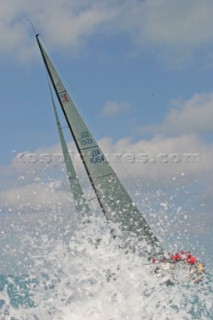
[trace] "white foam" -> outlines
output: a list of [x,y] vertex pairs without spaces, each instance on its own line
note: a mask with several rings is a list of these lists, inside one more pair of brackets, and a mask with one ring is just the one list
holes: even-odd
[[[41,236],[42,246],[39,251],[37,247],[31,255],[34,262],[33,271],[39,279],[39,284],[36,289],[34,299],[37,305],[34,309],[23,309],[15,310],[10,308],[9,314],[19,320],[41,319],[50,320],[146,320],[187,319],[210,319],[212,307],[212,296],[209,285],[205,282],[199,285],[189,285],[185,283],[180,283],[173,286],[162,285],[160,281],[143,266],[148,262],[137,255],[127,254],[118,248],[116,242],[112,238],[104,220],[96,217],[93,224],[77,230],[66,244],[63,240],[51,238],[48,242],[46,236]],[[98,246],[93,244],[91,240],[102,238]],[[190,313],[195,308],[194,314]]]

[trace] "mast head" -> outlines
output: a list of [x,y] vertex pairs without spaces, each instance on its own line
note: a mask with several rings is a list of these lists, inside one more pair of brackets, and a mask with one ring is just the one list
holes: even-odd
[[25,19],[30,22],[28,23],[30,23],[34,33],[36,37],[37,39],[39,35],[35,30],[34,26],[32,22],[29,18]]

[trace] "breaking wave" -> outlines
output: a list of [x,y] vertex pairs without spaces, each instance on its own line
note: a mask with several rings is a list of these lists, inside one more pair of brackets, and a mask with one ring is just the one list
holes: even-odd
[[[146,268],[147,261],[143,257],[125,252],[119,248],[118,244],[112,237],[104,219],[94,213],[93,222],[88,225],[78,224],[73,221],[68,214],[54,215],[49,218],[44,228],[44,223],[33,232],[20,226],[16,228],[16,235],[24,252],[28,252],[28,258],[21,262],[25,267],[25,274],[10,275],[6,274],[0,277],[0,314],[2,320],[36,320],[40,319],[71,320],[133,320],[200,319],[213,319],[212,314],[213,303],[212,298],[213,289],[212,282],[212,275],[207,272],[204,281],[199,284],[190,283],[186,281],[181,281],[172,286],[167,286],[163,279],[159,279]],[[50,222],[55,220],[54,228]],[[16,258],[14,254],[14,264],[16,264]],[[48,228],[48,234],[45,229]]]

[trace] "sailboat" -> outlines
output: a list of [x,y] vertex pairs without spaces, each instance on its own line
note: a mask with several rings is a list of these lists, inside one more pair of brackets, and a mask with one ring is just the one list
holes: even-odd
[[84,221],[88,220],[88,219],[91,214],[91,212],[89,206],[87,202],[80,184],[70,156],[69,153],[66,142],[64,137],[62,128],[59,119],[51,88],[49,83],[48,81],[49,86],[52,104],[56,120],[58,131],[60,141],[63,154],[67,173],[68,179],[73,196],[74,202],[75,207],[80,219]]
[[[86,124],[82,118],[71,98],[42,44],[38,34],[36,34],[37,42],[48,74],[69,128],[83,164],[100,206],[109,224],[113,237],[117,238],[121,247],[128,251],[132,251],[147,257],[164,255],[165,251],[143,216],[120,181],[110,164],[105,158],[103,153]],[[79,190],[78,187],[76,190],[78,195]]]

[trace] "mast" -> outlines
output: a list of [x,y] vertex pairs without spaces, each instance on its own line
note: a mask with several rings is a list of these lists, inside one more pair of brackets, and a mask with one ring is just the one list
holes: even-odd
[[37,42],[45,65],[55,91],[79,153],[87,173],[100,205],[107,219],[114,234],[120,240],[120,246],[128,250],[135,251],[140,254],[146,256],[161,255],[164,251],[155,235],[121,183],[112,168],[109,162],[105,159],[104,155],[81,116],[62,82],[54,66],[48,56],[41,43],[38,35],[36,35]]
[[76,174],[71,158],[69,154],[66,142],[63,133],[56,108],[52,92],[49,81],[48,81],[50,92],[53,107],[57,125],[59,137],[66,167],[68,179],[72,193],[73,193],[73,197],[76,210],[80,218],[84,218],[87,216],[91,215],[91,212],[87,202],[84,196],[84,194]]

